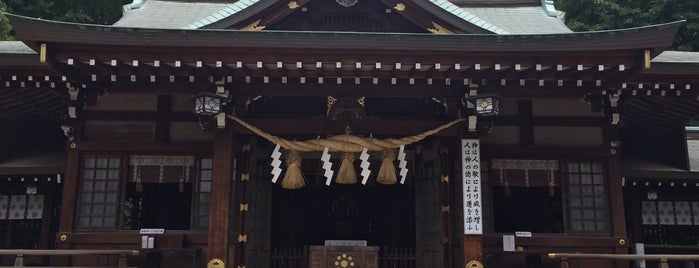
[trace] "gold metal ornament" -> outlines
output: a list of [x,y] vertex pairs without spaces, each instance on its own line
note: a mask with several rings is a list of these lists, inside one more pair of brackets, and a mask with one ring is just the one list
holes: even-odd
[[72,143],[68,146],[72,149],[76,149],[77,148],[77,144],[76,143]]
[[62,240],[63,242],[67,240],[67,236],[66,234],[62,234],[62,236],[61,234],[59,238],[61,242]]
[[432,24],[434,28],[428,28],[427,30],[435,34],[455,34],[454,32],[450,30],[445,27],[440,25],[435,22],[432,22]]
[[625,246],[626,244],[626,240],[624,239],[619,239],[618,244],[621,246]]
[[355,267],[355,262],[353,261],[353,257],[347,254],[348,253],[344,253],[342,254],[337,256],[333,266],[336,268],[348,268]]
[[618,149],[613,148],[610,150],[610,154],[612,155],[616,155],[618,153],[617,150]]
[[295,1],[290,1],[288,5],[288,8],[291,9],[295,9],[301,6]]
[[240,29],[240,30],[251,31],[258,31],[262,30],[266,28],[266,26],[262,25],[260,25],[261,19],[258,19],[258,20]]
[[441,208],[441,212],[444,213],[450,213],[450,206],[448,205],[443,206]]
[[223,260],[216,258],[210,260],[207,265],[207,268],[214,268],[225,267],[225,264]]
[[466,264],[465,267],[468,268],[482,268],[484,267],[482,263],[476,260],[472,260]]
[[406,7],[403,3],[399,3],[393,8],[396,9],[398,11],[404,11]]

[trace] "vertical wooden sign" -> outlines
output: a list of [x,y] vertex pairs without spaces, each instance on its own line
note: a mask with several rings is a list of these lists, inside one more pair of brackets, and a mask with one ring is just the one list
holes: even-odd
[[483,235],[482,216],[481,189],[480,143],[478,139],[462,139],[461,144],[462,172],[464,227],[464,235]]

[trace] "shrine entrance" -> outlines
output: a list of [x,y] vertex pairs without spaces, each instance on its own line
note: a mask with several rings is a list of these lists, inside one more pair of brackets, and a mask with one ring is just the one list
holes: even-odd
[[[409,174],[403,184],[384,185],[376,182],[376,176],[370,176],[365,185],[360,182],[353,184],[336,183],[334,179],[330,185],[326,185],[327,179],[322,173],[321,162],[312,154],[305,155],[302,166],[306,186],[292,190],[282,188],[279,182],[271,184],[269,146],[262,144],[253,145],[250,153],[243,153],[243,173],[250,171],[250,179],[243,181],[238,190],[244,193],[241,220],[245,242],[240,261],[252,266],[275,267],[313,267],[313,251],[319,246],[332,246],[341,243],[352,246],[359,245],[368,247],[375,252],[377,267],[417,267],[421,264],[441,263],[447,260],[442,238],[447,230],[445,226],[448,215],[443,212],[443,203],[446,192],[442,174],[448,166],[438,139],[434,139],[407,149]],[[371,165],[377,169],[381,164],[379,159],[373,159]],[[333,159],[334,165],[339,165],[339,159]]]
[[367,245],[396,248],[413,248],[415,244],[415,197],[412,185],[396,185],[388,186],[376,184],[366,186],[359,184],[347,185],[335,184],[330,187],[313,183],[299,190],[286,190],[279,188],[274,188],[272,215],[272,244],[280,246],[323,245],[326,240],[367,240]]

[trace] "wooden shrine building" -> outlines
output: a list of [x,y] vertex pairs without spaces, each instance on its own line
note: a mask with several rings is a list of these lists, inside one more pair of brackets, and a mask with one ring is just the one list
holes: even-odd
[[[20,42],[0,42],[0,223],[3,235],[31,220],[29,211],[16,206],[43,202],[42,223],[34,222],[40,243],[25,245],[1,240],[3,248],[138,249],[143,253],[129,261],[144,267],[471,267],[552,267],[558,264],[543,257],[552,252],[630,253],[632,243],[652,243],[653,234],[640,221],[646,188],[630,187],[674,175],[652,176],[642,171],[653,163],[684,171],[676,183],[688,182],[687,191],[697,191],[689,165],[684,125],[699,114],[697,54],[666,51],[682,22],[627,29],[578,33],[569,31],[551,1],[527,0],[296,0],[137,0],[125,6],[123,18],[111,26],[56,22],[7,14]],[[604,260],[581,260],[572,267],[628,267],[629,263]],[[96,258],[78,257],[46,260],[61,265],[94,265]],[[57,143],[65,154],[46,160]],[[686,194],[686,204],[692,207],[699,199]],[[9,219],[10,212],[18,212],[24,219]],[[31,167],[17,168],[27,161]]]

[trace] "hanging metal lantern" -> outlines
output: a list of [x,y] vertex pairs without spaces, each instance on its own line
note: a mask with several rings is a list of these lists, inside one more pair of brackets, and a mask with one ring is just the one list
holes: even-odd
[[193,97],[195,101],[194,109],[194,113],[198,115],[210,116],[215,115],[220,113],[222,108],[221,108],[223,101],[223,97],[212,93],[207,92],[203,92],[198,94]]
[[475,107],[477,115],[486,116],[494,116],[499,114],[499,98],[492,96],[484,96],[475,98]]

